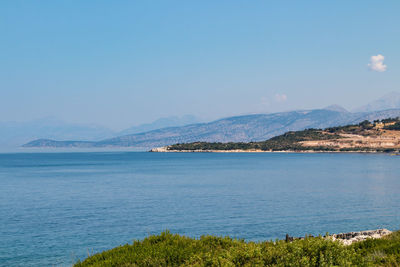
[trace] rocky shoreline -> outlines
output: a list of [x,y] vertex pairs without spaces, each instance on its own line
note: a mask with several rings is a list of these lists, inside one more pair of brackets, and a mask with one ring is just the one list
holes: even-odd
[[[375,230],[370,230],[355,232],[342,233],[325,236],[325,238],[330,239],[334,241],[339,240],[342,244],[346,245],[350,245],[353,243],[366,240],[370,238],[377,239],[381,238],[388,235],[392,233],[393,232],[387,229],[377,229]],[[291,242],[291,241],[304,239],[306,237],[292,237],[287,234],[285,239],[287,242]],[[313,236],[309,236],[307,237],[311,237]]]

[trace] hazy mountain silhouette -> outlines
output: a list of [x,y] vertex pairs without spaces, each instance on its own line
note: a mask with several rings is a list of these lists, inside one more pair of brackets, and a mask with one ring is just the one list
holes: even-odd
[[[62,125],[52,124],[44,126],[38,122],[22,126],[0,124],[1,135],[0,140],[4,140],[4,128],[8,130],[5,137],[13,138],[14,143],[20,140],[20,144],[35,139],[23,146],[28,147],[123,147],[148,148],[173,144],[198,141],[220,142],[257,141],[265,140],[288,131],[302,130],[308,128],[322,128],[356,123],[366,120],[373,120],[400,116],[400,93],[393,92],[358,109],[354,112],[350,112],[338,105],[332,105],[322,109],[296,111],[267,114],[258,114],[229,117],[206,123],[196,123],[200,120],[193,116],[174,117],[162,118],[148,124],[144,124],[132,127],[118,133],[103,128],[71,125]],[[54,141],[56,140],[72,140],[70,141]]]
[[238,142],[259,141],[268,139],[274,136],[282,134],[288,131],[293,131],[302,130],[308,128],[322,128],[357,123],[367,119],[372,120],[400,116],[400,109],[373,112],[357,113],[351,113],[347,111],[339,111],[327,109],[317,109],[315,110],[308,110],[276,113],[272,114],[259,114],[239,116],[225,118],[211,122],[194,124],[178,127],[169,127],[141,133],[121,136],[107,139],[95,142],[75,141],[57,141],[45,139],[35,140],[24,145],[26,147],[121,147],[148,148],[173,144],[198,141],[219,142]]
[[181,117],[175,116],[167,117],[158,119],[151,123],[143,124],[131,127],[120,132],[119,131],[119,135],[124,135],[133,134],[150,131],[162,128],[171,127],[182,126],[201,122],[202,121],[198,118],[192,115],[185,115]]
[[50,138],[68,140],[75,139],[94,140],[100,140],[108,137],[113,136],[114,132],[107,128],[95,125],[74,124],[65,122],[52,118],[46,118],[27,122],[0,122],[0,146],[2,149],[6,149],[18,147],[22,144],[36,138]]
[[400,107],[400,93],[398,92],[392,92],[378,99],[358,108],[353,111],[358,112],[367,112],[384,110],[391,109],[399,109]]

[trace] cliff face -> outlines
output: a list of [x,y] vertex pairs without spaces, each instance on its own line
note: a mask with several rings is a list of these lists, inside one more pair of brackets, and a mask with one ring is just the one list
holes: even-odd
[[239,142],[262,141],[289,131],[296,131],[311,128],[323,128],[350,124],[360,122],[364,120],[373,120],[400,116],[400,109],[375,112],[361,113],[352,113],[335,108],[336,109],[323,109],[303,111],[297,111],[269,114],[259,114],[231,117],[207,123],[194,124],[178,127],[170,127],[137,134],[126,135],[94,142],[74,141],[35,140],[24,145],[24,147],[120,147],[149,148],[158,147],[179,143],[185,143],[202,141],[207,142]]

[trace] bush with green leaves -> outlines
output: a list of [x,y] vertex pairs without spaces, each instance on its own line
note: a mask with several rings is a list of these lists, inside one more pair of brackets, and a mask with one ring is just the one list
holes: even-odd
[[281,240],[261,242],[247,242],[243,240],[226,237],[204,236],[197,239],[174,234],[167,231],[157,235],[152,235],[141,241],[135,241],[130,245],[125,245],[91,256],[82,262],[78,261],[74,267],[93,266],[399,266],[400,258],[400,233],[396,232],[382,239],[372,239],[347,246],[342,245],[339,241],[334,241],[320,237],[310,237],[300,240],[289,242]]
[[386,126],[385,125],[384,129],[389,130],[400,130],[400,122],[396,122],[395,124]]

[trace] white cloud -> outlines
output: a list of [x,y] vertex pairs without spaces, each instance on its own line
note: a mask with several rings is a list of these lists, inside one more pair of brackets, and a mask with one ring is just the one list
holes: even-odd
[[287,99],[287,95],[285,94],[277,94],[279,93],[275,94],[275,101],[279,103],[285,102]]
[[388,66],[383,63],[385,57],[383,55],[379,54],[375,56],[371,56],[370,61],[370,62],[368,65],[368,66],[370,69],[371,70],[379,72],[383,72],[386,71],[387,67]]

